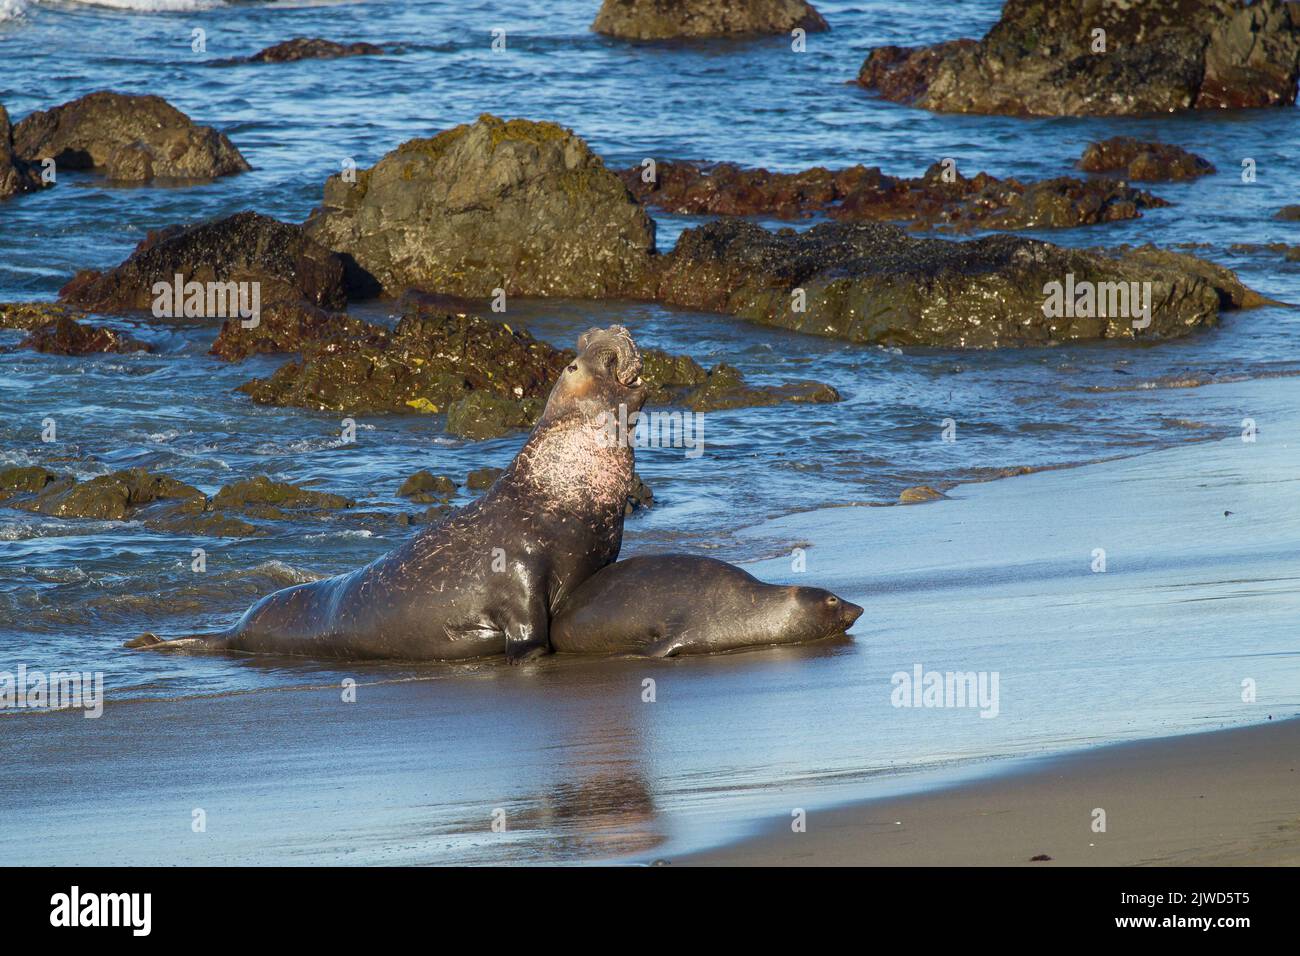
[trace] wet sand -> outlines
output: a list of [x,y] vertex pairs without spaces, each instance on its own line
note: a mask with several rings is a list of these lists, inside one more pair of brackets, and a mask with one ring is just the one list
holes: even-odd
[[[971,866],[1300,865],[1300,719],[1215,732],[1107,746],[1064,756],[1029,760],[995,777],[955,788],[808,813],[805,833],[793,832],[790,818],[771,822],[760,835],[729,846],[672,860],[677,865]],[[1105,810],[1104,833],[1093,830],[1097,809]]]

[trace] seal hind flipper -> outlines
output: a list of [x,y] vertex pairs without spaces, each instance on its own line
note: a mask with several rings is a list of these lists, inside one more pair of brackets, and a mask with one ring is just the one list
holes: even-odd
[[123,644],[123,648],[136,649],[151,647],[165,642],[161,638],[150,632],[145,632],[135,638],[128,641]]
[[192,635],[166,640],[151,632],[146,632],[133,639],[124,643],[123,648],[134,649],[167,650],[175,649],[206,650],[218,650],[225,649],[224,639],[230,636],[226,631],[208,635]]

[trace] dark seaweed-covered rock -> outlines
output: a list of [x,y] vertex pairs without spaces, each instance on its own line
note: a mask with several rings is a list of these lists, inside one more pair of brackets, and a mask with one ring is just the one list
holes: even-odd
[[12,507],[52,516],[109,520],[125,520],[136,517],[148,506],[164,503],[170,512],[185,511],[191,513],[203,512],[207,499],[198,489],[165,475],[153,474],[142,468],[133,468],[78,482],[70,477],[46,481],[34,497],[12,502]]
[[210,511],[234,511],[250,517],[279,520],[296,516],[296,512],[329,511],[354,507],[354,502],[340,495],[308,489],[288,483],[274,481],[263,475],[224,485],[211,500]]
[[245,171],[251,168],[228,138],[210,127],[200,126],[160,97],[100,91],[48,110],[36,112],[23,119],[14,129],[14,151],[29,163],[52,157],[60,169],[99,169],[113,180],[145,181],[156,177],[209,179]]
[[457,486],[453,480],[445,476],[433,474],[426,470],[421,470],[414,473],[404,481],[397,491],[397,496],[408,498],[418,503],[429,503],[436,499],[446,499],[455,493]]
[[654,493],[638,474],[634,472],[632,478],[633,487],[627,496],[625,507],[625,517],[637,511],[652,508],[654,501]]
[[1120,136],[1088,144],[1079,161],[1080,168],[1090,172],[1120,172],[1126,179],[1144,181],[1186,180],[1213,173],[1216,169],[1210,162],[1180,147],[1168,144],[1143,142],[1130,137]]
[[626,39],[651,40],[691,37],[715,37],[760,34],[788,33],[797,27],[809,32],[829,30],[826,20],[805,0],[604,0],[591,29],[595,32]]
[[1300,205],[1287,205],[1278,210],[1274,218],[1281,221],[1300,221]]
[[26,161],[14,154],[12,128],[9,116],[4,106],[0,104],[0,202],[20,193],[39,190],[53,184],[43,182],[38,165]]
[[478,391],[506,400],[544,399],[548,387],[568,361],[568,354],[535,339],[527,332],[469,315],[432,314],[419,310],[405,315],[391,333],[374,325],[365,337],[331,341],[305,352],[301,361],[286,364],[268,378],[252,380],[239,388],[259,403],[353,412],[445,412],[451,403]]
[[1177,110],[1274,106],[1294,103],[1300,68],[1300,7],[1285,0],[1176,0],[1146,3],[1082,3],[1077,0],[1006,0],[1000,21],[979,41],[964,39],[915,48],[890,46],[874,49],[861,68],[857,81],[888,99],[936,111],[1041,115],[1087,115],[1161,113]]
[[86,318],[86,313],[56,303],[38,302],[12,302],[0,304],[0,328],[17,329],[32,331],[63,317],[74,319]]
[[503,472],[504,469],[492,467],[485,467],[469,472],[466,483],[468,490],[483,490],[489,488]]
[[[359,414],[373,412],[446,413],[449,433],[474,440],[496,437],[531,426],[538,419],[549,390],[574,353],[534,339],[529,332],[474,316],[433,312],[417,305],[400,320],[394,331],[361,322],[355,333],[304,344],[302,359],[282,366],[267,378],[253,380],[239,387],[256,402]],[[835,390],[816,382],[796,382],[775,386],[747,385],[739,371],[723,364],[709,372],[689,358],[647,348],[643,353],[643,373],[649,403],[683,405],[697,411],[770,405],[788,401],[838,401]]]
[[[256,283],[260,305],[301,300],[318,307],[341,310],[346,304],[343,260],[306,236],[300,226],[284,223],[254,212],[243,212],[190,227],[173,226],[149,233],[125,262],[105,272],[82,270],[60,290],[60,301],[86,310],[115,313],[151,310],[158,296],[153,292],[156,282],[172,286],[178,273],[185,283],[197,282],[207,284]],[[208,318],[235,314],[233,290],[223,292],[224,308],[212,309],[211,287],[198,312]]]
[[19,346],[43,353],[70,356],[77,356],[98,353],[125,353],[151,350],[149,346],[111,329],[80,323],[65,315],[36,328],[27,335]]
[[921,178],[892,177],[861,165],[835,171],[819,167],[789,174],[742,168],[726,163],[711,165],[666,161],[657,164],[654,182],[645,183],[640,165],[618,173],[633,194],[644,202],[680,214],[761,215],[798,219],[822,211],[835,218],[853,221],[910,221],[939,230],[1061,228],[1140,217],[1142,209],[1169,205],[1164,200],[1115,180],[1062,177],[1027,184],[1011,178],[1000,180],[985,173],[969,178],[936,162]]
[[37,494],[58,479],[58,475],[42,467],[36,466],[26,466],[22,467],[12,467],[0,470],[0,502],[18,495]]
[[368,55],[381,55],[385,52],[383,48],[374,44],[363,42],[354,42],[349,44],[318,38],[297,37],[268,47],[244,59],[243,62],[269,63],[274,62],[291,62],[306,59],[321,59]]
[[325,182],[324,201],[305,224],[309,234],[321,244],[351,256],[359,271],[371,276],[385,291],[397,295],[409,287],[465,297],[491,297],[499,288],[509,295],[599,297],[618,295],[639,280],[654,249],[654,225],[643,209],[579,137],[554,123],[502,119],[484,114],[475,123],[454,127],[433,137],[407,141],[349,182],[341,172]]
[[[891,225],[827,223],[803,232],[771,232],[745,220],[726,219],[686,231],[644,292],[647,297],[678,305],[733,314],[764,324],[864,343],[957,347],[994,347],[1106,338],[1174,338],[1217,322],[1219,309],[1262,302],[1227,270],[1191,256],[1151,249],[1075,250],[1021,237],[998,235],[964,242],[914,237]],[[1050,284],[1087,283],[1095,290],[1094,304],[1105,296],[1117,302],[1122,289],[1112,283],[1150,283],[1150,326],[1133,329],[1134,314],[1082,314],[1047,314]]]
[[344,314],[326,311],[302,299],[271,302],[260,310],[260,323],[249,329],[240,318],[226,319],[210,350],[211,354],[225,361],[240,361],[254,354],[300,352],[330,340],[359,339],[382,332],[378,327]]
[[82,481],[37,466],[0,470],[0,500],[4,506],[62,518],[137,521],[150,530],[174,534],[228,537],[244,537],[266,533],[252,521],[332,518],[341,509],[351,509],[355,503],[344,497],[258,476],[228,484],[210,499],[196,488],[164,474],[152,473],[143,468],[133,468]]
[[500,397],[477,389],[464,397],[451,402],[447,409],[447,430],[450,434],[473,440],[480,440],[502,436],[512,431],[529,427],[538,419],[544,403],[539,397],[523,401]]
[[698,412],[767,406],[788,402],[836,402],[842,399],[832,386],[812,381],[798,381],[775,386],[756,386],[748,384],[739,370],[724,362],[707,371],[690,357],[673,355],[656,349],[642,349],[643,366],[642,377],[647,386],[647,405],[681,405]]

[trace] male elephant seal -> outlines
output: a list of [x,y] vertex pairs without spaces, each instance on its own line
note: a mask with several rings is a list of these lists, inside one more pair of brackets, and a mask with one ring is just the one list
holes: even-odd
[[461,660],[505,653],[514,662],[548,649],[548,624],[556,606],[591,575],[617,558],[621,544],[626,496],[631,488],[634,454],[629,442],[613,440],[607,422],[618,419],[620,404],[631,414],[644,404],[640,354],[626,329],[589,330],[578,340],[578,354],[553,387],[540,420],[514,460],[487,493],[363,568],[338,576],[282,589],[260,600],[227,632],[164,641],[147,633],[126,646],[166,649],[224,650],[352,659]]
[[559,608],[551,624],[551,641],[555,651],[579,653],[637,653],[654,657],[717,652],[753,646],[814,641],[847,631],[864,609],[819,588],[771,585],[761,582],[742,569],[721,561],[681,553],[634,557],[605,567],[582,584]]

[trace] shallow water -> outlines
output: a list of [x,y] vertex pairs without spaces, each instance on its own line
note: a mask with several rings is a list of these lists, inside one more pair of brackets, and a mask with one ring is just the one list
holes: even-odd
[[[97,89],[161,94],[195,118],[227,132],[255,171],[190,188],[110,188],[90,174],[62,173],[57,188],[0,204],[0,300],[51,298],[75,270],[118,263],[150,228],[253,210],[300,222],[319,201],[323,182],[348,157],[365,167],[401,142],[491,112],[571,125],[614,168],[652,157],[724,160],[785,170],[864,163],[909,176],[948,156],[964,171],[1034,179],[1067,174],[1087,142],[1120,133],[1178,143],[1212,160],[1220,173],[1188,184],[1152,184],[1150,190],[1174,203],[1134,221],[1041,234],[1061,244],[1206,243],[1200,254],[1237,269],[1248,285],[1276,299],[1300,303],[1300,266],[1277,253],[1235,254],[1231,243],[1300,242],[1300,224],[1270,221],[1279,206],[1296,201],[1296,109],[1129,119],[1022,119],[934,115],[883,102],[849,83],[871,46],[981,35],[997,17],[997,2],[820,2],[834,29],[795,55],[784,37],[736,43],[622,44],[589,33],[593,2],[97,4],[54,1],[0,5],[0,53],[11,65],[0,99],[15,119]],[[1163,388],[1161,383],[1282,376],[1300,373],[1300,312],[1279,306],[1225,315],[1221,328],[1157,348],[1093,346],[984,353],[869,348],[757,327],[738,320],[645,304],[513,300],[507,320],[565,346],[589,325],[624,321],[644,344],[736,365],[758,383],[810,377],[834,384],[845,402],[708,414],[702,459],[668,449],[640,451],[638,469],[655,491],[656,507],[628,520],[626,553],[671,547],[754,561],[786,548],[739,532],[769,517],[831,504],[893,500],[906,485],[988,477],[999,469],[1083,462],[1236,434],[1251,411],[1229,387]],[[38,463],[84,476],[142,464],[205,489],[260,472],[346,494],[369,512],[408,510],[393,496],[401,479],[420,467],[462,479],[469,469],[508,462],[521,437],[468,444],[444,435],[440,417],[365,416],[355,445],[338,441],[339,416],[254,406],[232,388],[284,361],[263,356],[232,367],[206,356],[214,328],[110,320],[156,347],[154,354],[67,359],[20,352],[0,355],[0,465]],[[349,516],[283,525],[267,538],[207,540],[158,534],[130,524],[54,520],[0,508],[0,641],[5,661],[55,662],[104,671],[113,698],[175,697],[334,682],[341,672],[325,666],[123,654],[119,643],[145,629],[174,634],[225,623],[261,594],[289,583],[350,569],[389,549],[412,532],[388,522]],[[218,64],[298,34],[403,45],[397,55],[278,65]],[[768,664],[813,698],[821,681],[776,657]],[[656,214],[662,251],[694,220]],[[743,777],[759,783],[766,751],[756,747]],[[208,573],[190,572],[191,548],[208,548]],[[58,421],[59,443],[39,442],[44,418]],[[1238,175],[1244,158],[1254,159],[1259,178],[1248,185]],[[1205,716],[1203,702],[1172,700],[1190,718]],[[959,441],[939,441],[945,418],[957,421]],[[491,52],[491,31],[506,29],[507,52]],[[1005,751],[972,741],[959,757]],[[379,302],[353,311],[382,320],[389,310]],[[206,30],[206,53],[191,52],[193,29]],[[1052,745],[1027,727],[1017,744]],[[0,332],[0,345],[16,343],[20,333]],[[1087,653],[1063,639],[1062,655]]]

